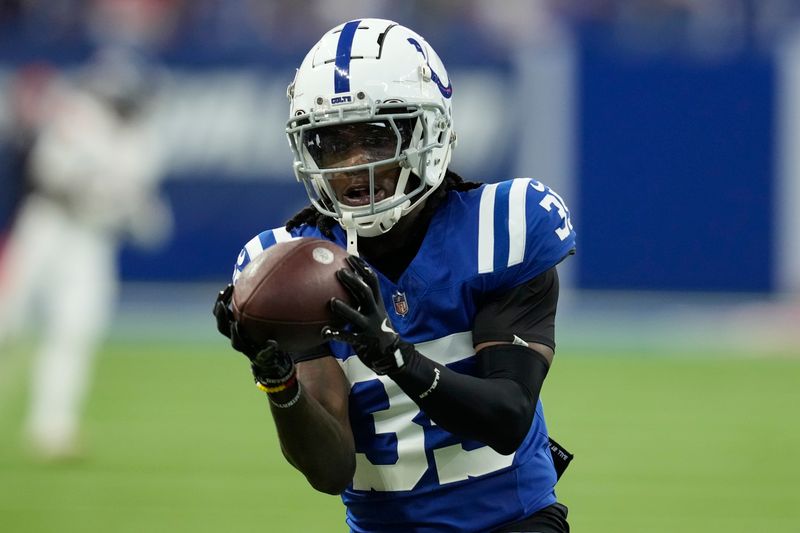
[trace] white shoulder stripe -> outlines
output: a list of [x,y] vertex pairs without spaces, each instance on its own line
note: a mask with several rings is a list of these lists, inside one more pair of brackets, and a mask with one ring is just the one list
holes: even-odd
[[530,182],[530,178],[520,178],[513,180],[510,191],[509,198],[509,244],[508,267],[521,263],[524,258],[527,231],[526,222],[526,210],[527,188]]
[[279,227],[272,230],[274,236],[277,242],[284,242],[295,239],[284,227]]
[[498,183],[486,185],[482,191],[479,208],[478,249],[478,273],[485,273],[494,271],[494,238],[495,234],[494,223],[494,211],[496,191]]
[[261,243],[260,237],[257,235],[245,244],[245,249],[247,252],[250,262],[256,257],[263,251],[263,247]]

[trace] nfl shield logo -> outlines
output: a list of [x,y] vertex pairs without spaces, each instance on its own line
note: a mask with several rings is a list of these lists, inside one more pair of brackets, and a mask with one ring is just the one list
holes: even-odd
[[405,294],[398,291],[393,294],[392,298],[396,314],[403,317],[408,313],[409,309],[407,300]]

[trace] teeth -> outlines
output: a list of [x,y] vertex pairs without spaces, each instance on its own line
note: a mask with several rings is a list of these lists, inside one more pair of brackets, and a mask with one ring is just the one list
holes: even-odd
[[368,188],[364,187],[354,187],[348,191],[347,195],[353,197],[357,197],[367,195],[369,194]]
[[[355,205],[367,205],[370,201],[370,187],[366,185],[364,186],[353,186],[345,191],[344,196],[346,198]],[[382,200],[381,196],[383,195],[382,189],[378,188],[374,191],[375,197],[375,202],[378,202]]]

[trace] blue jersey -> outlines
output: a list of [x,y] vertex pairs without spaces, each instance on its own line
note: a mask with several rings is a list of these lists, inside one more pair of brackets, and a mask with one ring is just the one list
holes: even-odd
[[[554,486],[556,479],[541,402],[537,403],[535,417],[525,440],[513,455],[501,455],[483,443],[459,437],[439,428],[388,376],[379,376],[360,362],[348,345],[334,342],[330,346],[351,385],[349,414],[355,440],[357,468],[352,483],[342,496],[347,512],[347,521],[352,531],[453,532],[484,531],[525,517],[555,502]],[[419,252],[396,283],[377,272],[389,318],[399,334],[425,356],[460,373],[475,375],[476,365],[472,334],[477,307],[486,296],[505,292],[552,268],[575,248],[575,237],[567,207],[557,194],[536,180],[520,178],[462,192],[450,191],[434,215]],[[246,245],[237,262],[233,281],[249,261],[273,243],[299,237],[324,238],[316,227],[304,225],[290,232],[281,228],[261,233]],[[346,248],[345,234],[337,225],[333,240]]]

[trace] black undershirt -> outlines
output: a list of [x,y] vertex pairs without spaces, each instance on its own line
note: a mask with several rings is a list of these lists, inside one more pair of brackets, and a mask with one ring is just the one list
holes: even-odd
[[[508,291],[486,297],[484,302],[480,302],[475,316],[473,330],[473,345],[491,341],[513,342],[515,335],[526,342],[541,343],[555,350],[555,320],[559,290],[558,270],[554,267],[544,273]],[[293,353],[292,357],[295,362],[307,361],[326,356],[332,355],[327,344],[302,352]]]
[[502,341],[513,342],[515,335],[525,341],[543,344],[555,350],[555,320],[559,291],[559,281],[556,266],[529,281],[506,292],[488,296],[483,303],[479,301],[473,327],[473,345],[491,341]]

